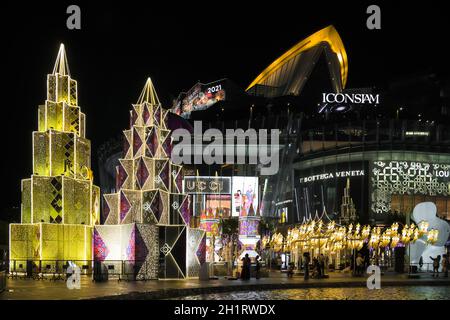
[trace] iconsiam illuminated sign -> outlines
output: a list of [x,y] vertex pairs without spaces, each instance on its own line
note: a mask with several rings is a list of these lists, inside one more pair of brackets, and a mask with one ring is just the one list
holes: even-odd
[[332,179],[337,178],[342,178],[353,177],[364,176],[364,170],[348,170],[350,171],[345,171],[331,172],[314,175],[300,178],[300,183],[305,183],[324,180]]
[[334,93],[322,93],[322,103],[341,103],[364,104],[379,104],[379,94],[370,94],[358,93],[354,94]]

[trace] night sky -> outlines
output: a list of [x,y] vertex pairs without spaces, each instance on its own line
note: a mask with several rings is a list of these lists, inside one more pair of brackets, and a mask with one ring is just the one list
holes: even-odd
[[[142,1],[132,2],[85,4],[77,1],[33,4],[15,1],[4,5],[0,22],[3,57],[0,61],[3,81],[2,90],[3,131],[2,146],[2,189],[7,190],[2,195],[0,218],[13,206],[20,207],[20,180],[31,175],[31,132],[37,129],[37,108],[46,98],[46,75],[52,71],[60,43],[65,43],[72,77],[78,81],[79,104],[87,116],[87,136],[92,142],[92,155],[94,176],[97,170],[97,147],[108,139],[117,135],[128,126],[128,113],[131,103],[135,103],[147,77],[151,76],[163,104],[168,107],[179,92],[190,88],[197,80],[208,82],[227,77],[244,88],[272,61],[300,40],[332,23],[340,34],[347,51],[349,62],[348,87],[381,86],[389,80],[424,71],[443,71],[448,69],[449,52],[446,45],[450,23],[442,3],[429,2],[429,8],[409,1],[396,1],[396,8],[378,1],[382,12],[382,30],[370,30],[366,29],[366,9],[369,4],[353,1],[340,1],[339,6],[323,1],[312,1],[318,5],[311,8],[311,1],[272,2],[270,6],[260,1],[244,5],[240,2],[228,5],[228,1],[189,2],[181,7],[171,0],[166,7],[154,6],[150,0],[144,7]],[[67,30],[66,25],[66,7],[71,4],[79,4],[82,12],[82,30]]]

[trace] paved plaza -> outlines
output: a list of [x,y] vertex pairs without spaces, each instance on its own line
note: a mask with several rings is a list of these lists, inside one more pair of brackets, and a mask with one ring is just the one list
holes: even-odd
[[[29,300],[48,299],[52,300],[67,299],[160,299],[195,295],[237,291],[252,291],[282,289],[362,287],[366,287],[366,277],[353,277],[348,274],[332,273],[328,279],[310,279],[306,282],[300,275],[289,278],[279,272],[272,272],[269,278],[246,280],[231,280],[223,279],[204,281],[197,280],[137,281],[120,281],[112,279],[101,283],[94,282],[87,276],[82,277],[80,289],[69,290],[63,280],[7,279],[7,290],[0,294],[0,299],[22,299]],[[381,287],[404,286],[450,286],[450,278],[433,278],[426,273],[417,279],[411,279],[406,275],[386,274],[381,277]]]

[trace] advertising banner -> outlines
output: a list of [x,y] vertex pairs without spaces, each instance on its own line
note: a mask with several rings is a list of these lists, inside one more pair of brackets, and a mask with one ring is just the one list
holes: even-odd
[[210,107],[219,101],[225,100],[226,96],[225,81],[222,80],[206,84],[198,83],[191,88],[188,92],[180,94],[179,98],[176,101],[171,111],[183,117],[188,118],[192,111],[204,110]]
[[258,208],[258,177],[242,177],[236,176],[232,178],[232,216],[239,216],[256,215]]

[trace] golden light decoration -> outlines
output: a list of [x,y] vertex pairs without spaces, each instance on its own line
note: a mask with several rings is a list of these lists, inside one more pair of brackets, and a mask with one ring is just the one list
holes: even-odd
[[284,239],[283,235],[281,233],[277,233],[273,235],[271,241],[271,247],[272,247],[274,251],[278,252],[282,250],[283,243]]
[[401,240],[406,245],[417,240],[424,235],[427,235],[427,243],[435,243],[437,239],[437,230],[428,231],[428,222],[423,221],[416,226],[414,223],[404,226],[401,233],[399,235],[399,223],[393,223],[391,226],[384,229],[377,227],[372,228],[368,225],[361,226],[360,224],[344,226],[338,226],[333,220],[325,225],[322,221],[311,220],[289,229],[285,239],[280,233],[273,235],[270,245],[278,251],[282,249],[283,244],[283,240],[286,240],[284,244],[286,250],[292,250],[300,248],[304,250],[311,248],[317,249],[334,253],[345,249],[360,250],[367,241],[370,248],[377,249],[381,247],[394,249]]
[[421,221],[418,225],[419,237],[423,236],[423,235],[428,233],[429,223],[426,221]]
[[399,224],[396,222],[392,224],[391,228],[392,232],[397,233],[398,233]]
[[336,222],[332,221],[327,225],[327,233],[333,233],[335,229],[335,223]]
[[371,227],[367,225],[368,226],[364,226],[361,235],[362,233],[362,237],[366,239],[369,237],[371,229]]
[[401,234],[401,240],[406,246],[410,241],[410,236],[408,235],[409,231],[409,226],[406,224],[403,228]]
[[433,229],[429,231],[428,230],[427,239],[427,243],[432,244],[434,244],[437,240],[439,235],[439,231],[437,229]]
[[270,245],[270,237],[268,236],[264,236],[261,240],[262,247],[265,248],[266,248],[269,243]]
[[391,248],[395,248],[400,240],[400,238],[398,234],[396,232],[396,234],[392,236],[391,241],[391,245],[390,243]]
[[381,236],[381,228],[379,227],[375,227],[377,228],[374,228],[370,236],[369,243],[369,247],[374,248],[374,249],[378,248],[380,243],[379,243]]
[[391,241],[391,237],[390,235],[391,231],[392,230],[388,229],[382,234],[380,241],[380,245],[381,247],[385,247],[389,246],[389,245]]

